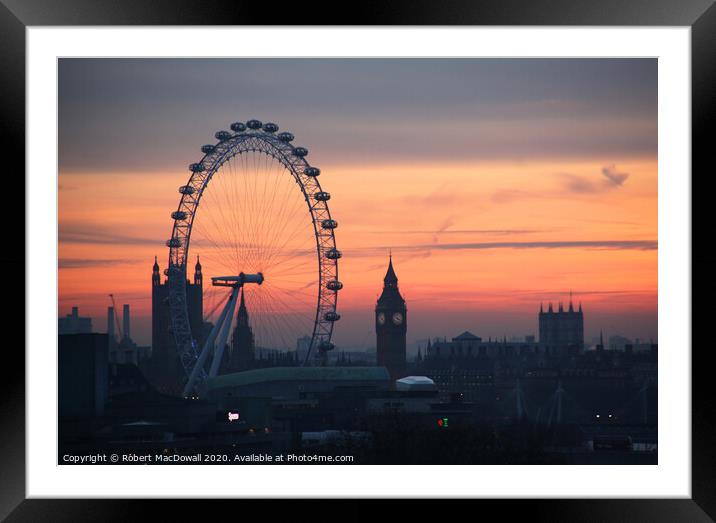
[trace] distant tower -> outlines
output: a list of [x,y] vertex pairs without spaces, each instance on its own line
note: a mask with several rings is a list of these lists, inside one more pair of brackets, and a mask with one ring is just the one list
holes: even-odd
[[545,352],[556,355],[576,354],[582,352],[584,348],[584,320],[581,302],[577,311],[574,309],[571,290],[568,309],[566,311],[561,303],[558,304],[558,309],[555,313],[551,301],[546,312],[545,312],[541,303],[539,314],[539,342]]
[[199,256],[197,256],[197,261],[195,266],[194,281],[194,285],[197,285],[201,287],[203,286],[203,284],[202,267],[199,260]]
[[152,271],[152,287],[153,287],[161,285],[161,279],[159,270],[160,270],[157,259],[155,255],[155,260]]
[[236,318],[236,326],[233,332],[230,356],[228,364],[228,372],[233,372],[249,368],[254,360],[254,355],[255,341],[253,332],[250,325],[248,311],[245,304],[245,295],[242,287],[241,292],[240,303]]
[[391,254],[387,271],[384,280],[384,287],[382,293],[377,302],[376,308],[377,364],[387,368],[393,380],[404,377],[406,372],[406,348],[407,314],[406,302],[401,295],[398,288],[398,279],[393,268]]
[[130,328],[130,308],[129,304],[123,304],[123,336],[127,339],[131,339]]
[[[156,384],[179,383],[184,377],[184,371],[181,365],[176,349],[169,308],[169,286],[165,277],[163,282],[156,256],[152,269],[151,283],[152,289],[152,350],[150,374],[153,378]],[[194,275],[194,283],[186,279],[186,298],[192,335],[197,341],[197,345],[201,346],[204,340],[202,268],[197,258]]]
[[107,310],[107,324],[108,344],[108,348],[111,353],[114,349],[116,344],[115,331],[114,333],[115,318],[114,313],[115,315],[114,307],[110,306]]

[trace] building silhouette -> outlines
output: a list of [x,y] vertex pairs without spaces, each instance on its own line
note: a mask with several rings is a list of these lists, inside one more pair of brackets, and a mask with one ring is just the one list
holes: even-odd
[[131,336],[130,304],[123,304],[122,322],[121,339],[117,340],[114,333],[115,331],[114,327],[116,320],[114,307],[108,307],[107,330],[108,335],[109,361],[112,364],[131,364],[137,366],[141,364],[149,358],[151,352],[151,348],[147,346],[140,346],[135,343]]
[[[152,271],[152,355],[148,370],[155,382],[165,383],[178,382],[179,378],[183,377],[183,370],[177,353],[175,339],[173,334],[169,306],[169,285],[166,277],[161,282],[160,268],[156,256]],[[203,340],[204,327],[203,316],[203,284],[202,267],[197,256],[193,283],[186,279],[186,296],[189,319],[192,335],[200,347]]]
[[253,367],[255,343],[255,338],[250,324],[248,311],[245,302],[245,295],[243,287],[241,290],[240,304],[236,316],[236,324],[234,328],[231,341],[230,350],[223,353],[228,355],[223,363],[224,368],[221,374],[246,370]]
[[382,293],[377,302],[375,310],[376,318],[376,331],[377,343],[376,347],[377,365],[387,367],[392,381],[406,376],[406,348],[407,314],[406,302],[401,295],[398,288],[398,279],[392,264],[392,256],[390,256],[388,269],[384,279],[384,285]]
[[312,337],[308,335],[305,335],[297,339],[296,344],[296,357],[298,361],[304,361],[307,353],[311,345]]
[[74,306],[71,313],[62,318],[58,319],[58,335],[71,334],[75,334],[92,333],[92,325],[91,318],[87,317],[79,317],[78,307]]
[[574,310],[571,295],[568,310],[564,310],[562,303],[558,305],[558,310],[554,311],[551,302],[546,312],[540,304],[539,321],[539,341],[545,351],[549,354],[574,354],[581,353],[584,349],[584,319],[581,303],[578,310]]
[[58,335],[58,413],[60,420],[90,418],[101,416],[104,412],[108,394],[108,338],[107,334],[91,333]]

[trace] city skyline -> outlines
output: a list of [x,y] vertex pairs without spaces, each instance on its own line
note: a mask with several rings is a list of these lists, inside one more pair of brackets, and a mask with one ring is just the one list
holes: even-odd
[[[331,210],[341,225],[335,234],[342,253],[339,310],[343,317],[334,334],[338,346],[370,348],[374,339],[373,312],[390,249],[411,316],[408,343],[431,336],[454,336],[467,329],[484,338],[536,334],[539,302],[567,302],[570,291],[585,307],[585,339],[600,332],[657,340],[657,236],[656,60],[301,60],[301,82],[290,84],[296,60],[151,60],[64,60],[60,60],[59,315],[65,315],[76,305],[102,326],[110,293],[132,306],[135,338],[142,345],[150,340],[151,266],[156,254],[164,270],[171,224],[169,217],[178,200],[177,187],[188,180],[186,165],[201,158],[197,147],[236,118],[269,118],[296,135],[296,144],[308,147],[311,164],[321,166],[323,184],[332,195]],[[195,79],[208,72],[222,75],[216,93]],[[276,93],[280,85],[293,87]]]

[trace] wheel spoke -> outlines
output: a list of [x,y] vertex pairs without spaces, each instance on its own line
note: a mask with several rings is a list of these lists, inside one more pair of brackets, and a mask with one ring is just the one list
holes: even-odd
[[[187,185],[195,188],[193,193],[183,192],[179,208],[188,210],[191,217],[187,228],[175,222],[170,258],[181,264],[187,274],[192,267],[187,263],[189,243],[201,257],[205,284],[204,305],[205,321],[215,321],[227,300],[227,289],[211,287],[211,277],[263,273],[263,284],[244,284],[243,295],[257,349],[289,351],[295,349],[297,338],[313,336],[314,345],[331,341],[332,324],[325,319],[326,312],[335,311],[336,293],[321,288],[320,284],[337,276],[337,257],[330,257],[328,251],[335,248],[334,231],[321,229],[321,221],[331,217],[325,200],[317,201],[314,195],[322,190],[317,178],[303,172],[310,167],[298,150],[269,130],[249,126],[250,130],[217,136],[220,140],[201,162],[207,171],[196,169]],[[185,330],[186,312],[182,314],[179,291],[175,290],[170,296],[173,308],[172,319],[180,353],[187,355],[186,343],[177,332]],[[192,370],[192,359],[182,356],[187,372]]]

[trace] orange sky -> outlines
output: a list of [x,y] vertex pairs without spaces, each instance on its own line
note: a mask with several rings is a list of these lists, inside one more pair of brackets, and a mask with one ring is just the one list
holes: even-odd
[[[657,151],[658,61],[654,58],[537,59],[495,58],[70,59],[58,62],[59,164],[59,313],[64,315],[76,304],[82,314],[94,317],[95,331],[104,331],[109,292],[132,307],[134,340],[150,343],[150,272],[155,254],[165,269],[172,211],[178,206],[177,188],[188,180],[187,164],[200,160],[200,144],[215,143],[215,131],[255,117],[295,134],[294,145],[309,148],[308,162],[321,169],[320,185],[331,194],[330,209],[339,226],[335,236],[344,256],[340,261],[339,321],[333,337],[339,348],[371,349],[375,341],[373,311],[391,248],[400,286],[408,305],[408,351],[413,351],[429,336],[454,336],[467,329],[484,338],[536,334],[539,302],[568,300],[570,290],[584,307],[586,343],[600,333],[657,340]],[[269,274],[253,306],[270,295],[269,282],[289,281],[296,274]],[[215,190],[227,202],[231,216],[242,193]],[[205,256],[204,276],[218,275],[209,255]],[[243,238],[236,222],[220,229]],[[190,259],[199,251],[195,223]],[[212,189],[235,178],[218,178]],[[268,227],[290,235],[291,227]],[[267,307],[282,300],[266,298]]]
[[[603,328],[612,333],[656,338],[657,274],[657,167],[655,158],[625,158],[611,166],[600,160],[569,161],[450,163],[412,165],[378,164],[365,169],[354,165],[322,164],[321,184],[332,194],[331,211],[340,224],[335,236],[344,256],[340,263],[340,279],[346,284],[338,300],[343,319],[336,330],[336,342],[361,348],[372,343],[372,311],[386,268],[388,249],[392,248],[400,288],[407,300],[409,312],[409,342],[431,336],[453,336],[466,329],[483,336],[536,334],[536,312],[541,301],[567,301],[570,289],[585,308],[587,339]],[[167,249],[162,243],[170,236],[171,222],[169,215],[178,203],[177,187],[189,179],[186,172],[76,173],[61,171],[59,198],[59,313],[64,316],[73,305],[79,305],[81,314],[93,316],[95,329],[103,332],[109,292],[121,303],[131,303],[134,319],[134,336],[139,343],[149,343],[150,273],[154,255],[158,255],[162,269],[166,267]]]

